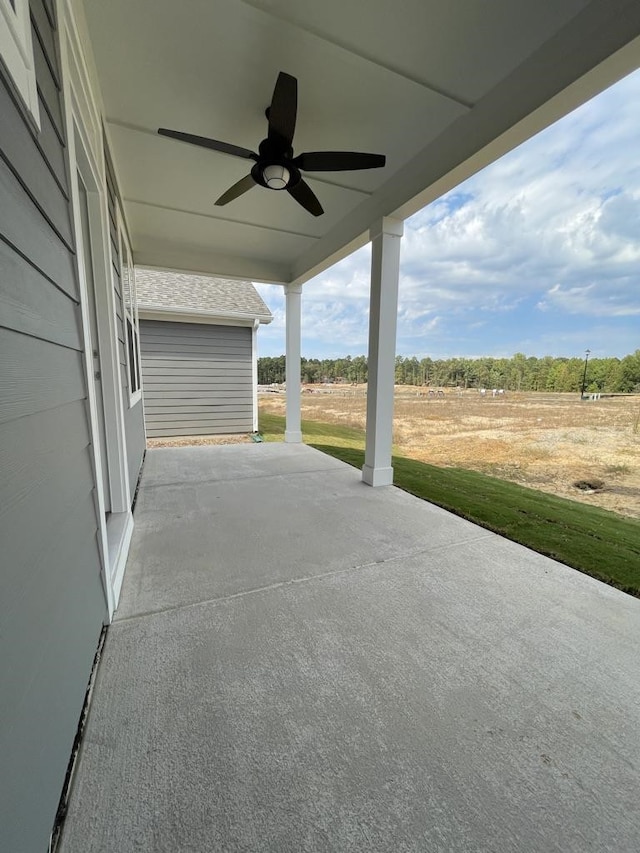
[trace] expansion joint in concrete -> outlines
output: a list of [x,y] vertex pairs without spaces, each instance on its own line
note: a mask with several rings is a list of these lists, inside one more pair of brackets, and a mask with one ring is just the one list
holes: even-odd
[[272,591],[279,589],[351,574],[373,568],[380,567],[419,557],[426,554],[434,554],[457,546],[464,545],[483,540],[493,535],[488,531],[483,534],[459,541],[452,545],[432,546],[348,567],[297,578],[292,578],[266,585],[211,598],[205,600],[142,612],[118,619],[117,614],[113,624],[123,624],[141,619],[200,607],[213,606],[244,597]]

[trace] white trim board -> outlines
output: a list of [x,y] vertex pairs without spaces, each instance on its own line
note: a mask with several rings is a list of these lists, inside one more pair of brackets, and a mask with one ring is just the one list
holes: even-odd
[[[91,449],[95,480],[95,499],[104,588],[109,622],[117,607],[132,530],[131,491],[128,474],[124,414],[116,329],[116,309],[111,277],[110,245],[100,102],[91,83],[89,69],[78,32],[73,8],[70,0],[59,0],[61,71],[74,232],[77,246],[82,245],[79,199],[78,172],[86,186],[90,229],[91,261],[95,294],[102,391],[107,459],[103,459],[99,431],[96,386],[92,379],[94,370],[89,317],[88,282],[84,267],[83,251],[76,254],[88,400],[88,408],[92,440]],[[109,472],[109,501],[112,511],[106,516],[102,472],[104,464]]]
[[0,57],[14,88],[18,94],[30,119],[37,129],[40,130],[40,120],[29,8],[29,0],[0,0]]
[[233,316],[229,315],[218,316],[210,314],[201,314],[195,313],[189,310],[176,310],[168,311],[144,309],[139,309],[138,313],[140,319],[200,324],[223,325],[253,328],[255,322],[266,322],[256,318],[248,317],[244,315]]

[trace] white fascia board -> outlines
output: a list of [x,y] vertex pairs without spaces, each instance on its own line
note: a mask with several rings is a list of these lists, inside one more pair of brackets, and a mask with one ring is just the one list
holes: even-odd
[[268,321],[264,321],[257,317],[249,316],[245,314],[233,314],[215,315],[211,313],[198,313],[188,309],[183,310],[175,309],[168,311],[152,309],[138,308],[139,319],[143,319],[176,322],[234,326],[249,327],[253,328],[255,322],[270,322],[272,318]]
[[493,89],[468,112],[457,119],[410,162],[400,169],[375,193],[297,259],[293,266],[291,280],[302,284],[346,255],[346,246],[352,250],[367,242],[370,223],[385,217],[406,218],[570,112],[640,66],[640,3],[626,0],[623,10],[603,0],[594,0],[566,27],[522,63],[511,76]]

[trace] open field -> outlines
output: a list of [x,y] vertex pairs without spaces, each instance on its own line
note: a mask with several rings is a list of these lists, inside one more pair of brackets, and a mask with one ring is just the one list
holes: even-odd
[[[396,390],[394,442],[397,454],[439,466],[462,468],[483,473],[640,519],[640,397],[615,397],[582,403],[575,395],[507,392],[503,397],[481,396],[477,391],[449,392],[439,397],[428,397],[425,389],[399,385]],[[302,395],[302,418],[363,429],[365,425],[366,393],[363,388],[336,386],[316,386]],[[284,394],[263,394],[260,398],[261,411],[284,415],[285,399]],[[573,485],[580,482],[597,487],[584,490]]]

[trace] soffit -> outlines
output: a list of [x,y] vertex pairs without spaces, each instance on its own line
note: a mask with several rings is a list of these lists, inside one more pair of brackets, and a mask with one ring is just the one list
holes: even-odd
[[[595,80],[573,99],[523,125],[523,130],[493,149],[489,145],[640,33],[640,2],[573,0],[405,0],[401,3],[384,0],[227,0],[85,0],[86,15],[105,108],[107,129],[138,263],[265,280],[303,280],[364,239],[372,221],[382,215],[405,215],[466,174],[455,169],[465,163],[467,172],[481,166],[609,82]],[[255,150],[267,131],[264,112],[281,69],[299,78],[299,107],[294,150],[364,150],[387,154],[386,168],[361,172],[304,174],[326,210],[323,217],[312,218],[287,195],[256,188],[222,209],[213,203],[220,194],[249,171],[251,163],[156,136],[160,125],[212,137]]]

